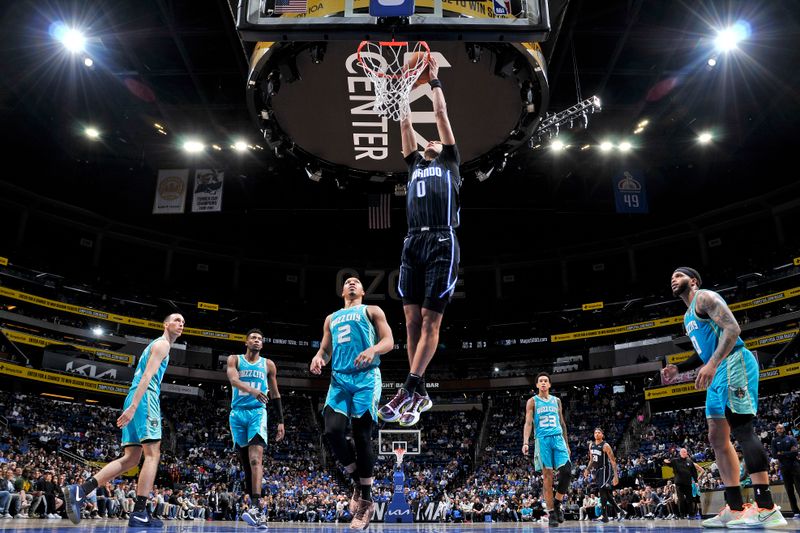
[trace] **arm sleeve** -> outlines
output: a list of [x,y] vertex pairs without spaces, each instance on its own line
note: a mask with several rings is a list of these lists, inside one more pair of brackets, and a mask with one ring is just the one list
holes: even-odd
[[271,401],[275,408],[278,421],[279,425],[284,423],[284,416],[282,404],[281,397],[275,397]]
[[698,354],[694,353],[689,359],[675,365],[680,373],[687,372],[699,367],[703,364],[702,360]]

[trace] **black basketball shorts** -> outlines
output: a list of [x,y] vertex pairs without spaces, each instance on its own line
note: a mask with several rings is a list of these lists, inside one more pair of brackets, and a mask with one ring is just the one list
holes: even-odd
[[401,265],[398,283],[398,290],[404,305],[415,304],[441,313],[452,297],[457,282],[460,256],[460,247],[454,231],[423,231],[410,234],[405,238],[401,258]]

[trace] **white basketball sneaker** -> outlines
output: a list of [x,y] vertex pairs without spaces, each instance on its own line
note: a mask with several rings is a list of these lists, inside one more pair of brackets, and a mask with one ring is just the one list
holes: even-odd
[[755,504],[747,507],[739,518],[732,520],[727,523],[727,528],[773,528],[788,525],[781,512],[780,507],[776,505],[771,509],[758,508]]
[[737,511],[731,510],[727,504],[725,507],[720,510],[719,514],[702,522],[702,527],[707,528],[726,528],[728,523],[733,520],[739,519],[743,515],[744,511]]

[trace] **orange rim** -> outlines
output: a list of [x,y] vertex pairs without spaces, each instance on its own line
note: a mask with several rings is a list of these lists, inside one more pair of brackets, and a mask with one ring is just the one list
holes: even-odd
[[[396,74],[388,74],[376,71],[370,68],[363,59],[361,54],[362,49],[371,42],[365,40],[360,43],[357,50],[357,58],[363,69],[374,76],[381,78],[400,79],[404,77],[404,76]],[[382,47],[385,46],[407,46],[409,41],[379,41],[378,45]],[[430,63],[430,50],[426,41],[417,41],[424,49],[425,67]]]

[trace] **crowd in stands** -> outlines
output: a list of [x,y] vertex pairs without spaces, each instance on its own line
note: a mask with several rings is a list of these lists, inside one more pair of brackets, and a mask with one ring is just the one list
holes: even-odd
[[[442,501],[442,519],[467,522],[489,515],[498,520],[529,520],[541,515],[541,476],[531,471],[530,460],[519,453],[525,398],[503,394],[480,399],[482,409],[430,412],[419,427],[424,435],[421,455],[405,458],[408,480],[407,497],[414,507]],[[616,448],[626,430],[634,431],[638,447],[618,456],[621,485],[616,500],[633,517],[674,517],[674,489],[660,481],[664,459],[676,456],[679,448],[686,447],[696,461],[710,463],[699,482],[703,490],[721,487],[712,451],[705,439],[706,425],[702,408],[655,414],[644,425],[638,402],[641,393],[614,394],[610,386],[598,385],[562,393],[575,474],[567,506],[577,517],[591,517],[592,485],[580,474],[586,466],[587,444],[596,425],[604,428],[606,440]],[[58,488],[66,482],[87,478],[100,464],[122,454],[114,426],[117,410],[0,391],[0,455],[0,516],[45,516],[51,518],[64,512]],[[236,455],[231,452],[226,402],[169,397],[165,402],[164,437],[161,467],[151,502],[153,513],[169,519],[235,518],[237,509],[250,503],[240,497],[242,476]],[[313,399],[299,396],[285,400],[287,425],[285,441],[271,444],[265,458],[263,500],[259,503],[273,519],[328,521],[347,518],[345,491],[339,490],[344,480],[322,452],[321,421]],[[800,420],[800,404],[797,393],[762,398],[757,428],[764,443],[768,445],[775,423]],[[98,489],[86,511],[91,516],[125,516],[135,493],[135,482],[122,482]],[[380,502],[391,498],[393,457],[381,457],[376,468],[375,498]],[[781,481],[776,461],[770,462],[771,481]],[[798,358],[796,352],[783,358],[783,365]],[[475,406],[478,397],[467,400]]]
[[[525,398],[503,394],[486,398],[482,409],[428,412],[421,422],[422,454],[405,457],[406,497],[414,510],[437,502],[439,521],[535,521],[543,515],[541,475],[533,472],[529,460],[520,453]],[[596,425],[605,428],[606,439],[616,450],[623,434],[636,428],[638,447],[617,456],[621,483],[613,495],[630,518],[672,518],[678,514],[674,486],[660,475],[665,458],[676,457],[679,447],[686,447],[695,460],[707,466],[700,482],[704,489],[721,486],[712,451],[704,439],[705,425],[702,408],[655,414],[646,423],[630,426],[640,393],[615,394],[610,388],[598,387],[579,394],[575,392],[563,396],[574,472],[572,486],[565,505],[568,517],[591,520],[600,514],[594,485],[582,475],[587,463],[587,444]],[[0,392],[0,516],[55,518],[65,516],[59,486],[89,477],[103,463],[120,455],[119,435],[113,424],[119,412],[111,408],[58,401],[38,395]],[[169,396],[162,402],[165,417],[161,467],[149,503],[152,514],[170,520],[235,520],[243,506],[254,505],[242,491],[243,475],[231,446],[225,401]],[[347,504],[349,493],[340,469],[323,449],[317,398],[289,395],[284,399],[286,436],[282,442],[271,442],[265,454],[263,496],[258,504],[272,520],[332,522],[349,519]],[[136,489],[135,478],[121,478],[89,495],[86,517],[126,517],[132,508]],[[798,392],[762,398],[757,430],[768,446],[776,423],[800,419],[800,399]],[[380,456],[376,465],[374,495],[377,502],[390,500],[395,456]],[[774,460],[770,470],[772,482],[781,482]]]

